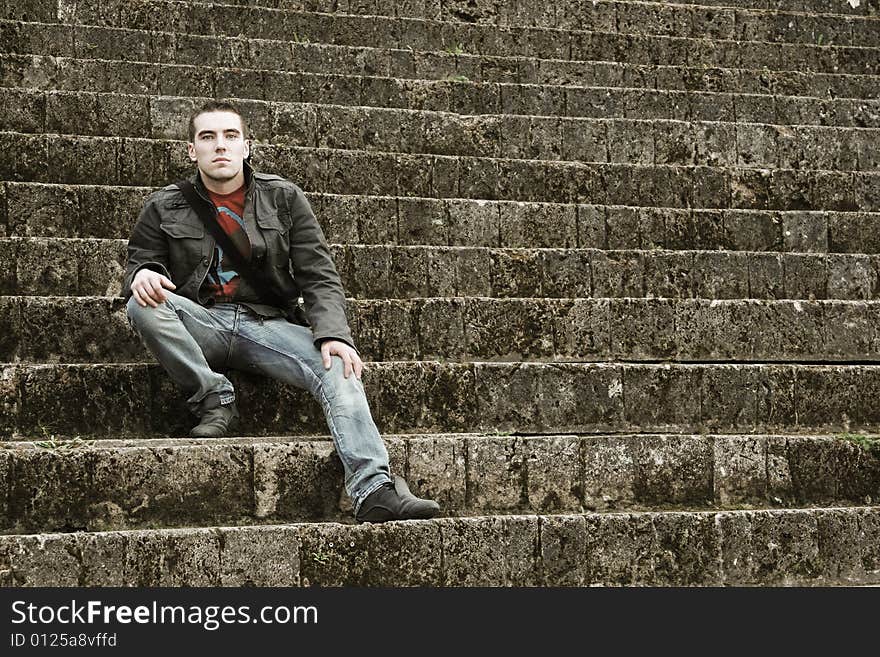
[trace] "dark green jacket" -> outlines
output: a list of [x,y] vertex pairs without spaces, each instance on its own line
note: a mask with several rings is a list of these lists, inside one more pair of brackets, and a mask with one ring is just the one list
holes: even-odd
[[[259,294],[242,279],[239,289],[245,304],[262,316],[284,316],[291,322],[311,327],[316,346],[325,339],[336,339],[354,345],[346,317],[345,294],[323,233],[301,188],[280,176],[257,173],[245,162],[246,193],[243,218],[252,249],[252,265],[263,272],[288,302],[282,309],[259,302]],[[203,298],[199,292],[211,264],[216,242],[175,185],[171,185],[150,195],[146,200],[128,243],[128,264],[122,290],[126,300],[132,295],[130,287],[135,274],[142,268],[152,269],[170,278],[177,288],[173,291],[202,305],[210,305],[212,300]],[[201,195],[208,200],[208,194],[197,172],[190,180]]]

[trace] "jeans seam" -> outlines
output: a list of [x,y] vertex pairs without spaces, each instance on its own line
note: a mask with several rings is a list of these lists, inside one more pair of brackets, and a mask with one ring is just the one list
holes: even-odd
[[[326,409],[326,413],[329,429],[339,443],[342,443],[342,437],[333,420],[333,414],[330,405],[330,401],[324,391],[324,385],[321,379],[304,360],[294,354],[283,351],[270,346],[239,333],[237,337],[258,345],[268,350],[291,359],[300,364],[304,371],[318,383],[317,387],[320,397],[319,403]],[[353,464],[347,461],[348,471],[354,472]],[[337,453],[341,459],[346,459],[341,450],[337,449]]]

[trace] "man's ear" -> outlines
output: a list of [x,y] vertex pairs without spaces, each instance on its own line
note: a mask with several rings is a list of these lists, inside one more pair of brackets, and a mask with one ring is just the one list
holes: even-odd
[[250,156],[250,152],[251,140],[247,139],[246,138],[245,143],[244,154],[243,159],[247,160]]
[[192,142],[187,142],[187,150],[190,160],[194,162],[197,161],[194,145]]

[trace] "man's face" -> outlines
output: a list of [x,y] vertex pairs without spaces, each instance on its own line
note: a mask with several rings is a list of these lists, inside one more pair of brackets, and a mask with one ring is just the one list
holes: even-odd
[[249,156],[249,145],[244,138],[240,116],[227,110],[201,113],[194,120],[195,131],[194,142],[188,144],[189,158],[196,163],[202,175],[219,182],[223,182],[233,179],[243,171],[243,160]]

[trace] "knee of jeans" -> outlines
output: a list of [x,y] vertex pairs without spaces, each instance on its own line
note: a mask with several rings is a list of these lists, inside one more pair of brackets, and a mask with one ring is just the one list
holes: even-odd
[[160,304],[155,308],[148,306],[141,306],[137,301],[133,295],[128,301],[126,305],[126,312],[130,326],[136,330],[149,324],[153,321],[160,315],[166,313],[172,309],[165,303]]
[[[321,378],[323,390],[326,397],[339,403],[349,403],[358,402],[364,393],[362,385],[353,372],[349,376],[346,380],[344,376],[344,366],[341,361],[338,363],[334,362],[330,370],[324,370]],[[334,358],[334,361],[340,360]]]

